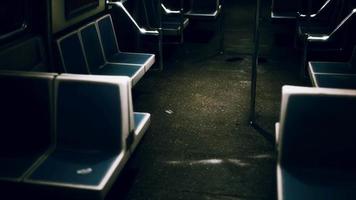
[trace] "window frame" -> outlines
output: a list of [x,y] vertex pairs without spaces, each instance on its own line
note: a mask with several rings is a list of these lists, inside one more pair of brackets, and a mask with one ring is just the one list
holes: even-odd
[[98,7],[100,3],[100,0],[93,0],[92,2],[85,4],[84,4],[77,8],[73,9],[69,3],[72,0],[66,0],[64,1],[65,7],[65,16],[67,20],[68,20],[77,16],[91,9]]
[[[3,34],[0,34],[0,42],[6,40],[22,33],[28,30],[29,28],[30,15],[30,11],[29,0],[23,0],[24,10],[23,20],[21,24],[18,28],[13,29],[13,30]],[[8,0],[10,1],[12,0]]]

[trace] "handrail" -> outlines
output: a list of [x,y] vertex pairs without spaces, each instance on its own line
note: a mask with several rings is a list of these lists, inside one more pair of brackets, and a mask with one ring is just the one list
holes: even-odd
[[133,17],[131,15],[127,10],[123,4],[122,2],[115,2],[107,1],[107,4],[111,6],[116,6],[118,8],[122,9],[126,15],[141,34],[146,35],[150,35],[159,36],[160,34],[158,30],[147,30],[144,28],[140,27]]
[[181,11],[171,10],[166,7],[162,2],[161,5],[161,6],[165,14],[181,14],[182,12]]
[[299,12],[297,12],[298,16],[304,18],[304,17],[308,17],[313,18],[320,14],[325,8],[326,10],[326,7],[333,1],[331,0],[327,0],[317,12],[313,14],[311,14],[308,16],[307,14],[303,14]]
[[351,13],[346,17],[344,19],[329,35],[325,35],[319,36],[308,35],[307,40],[312,41],[312,42],[315,41],[326,41],[330,38],[335,34],[339,31],[338,30],[342,28],[353,15],[355,15],[356,11],[356,7],[355,9],[353,9]]
[[26,30],[28,27],[26,23],[23,23],[20,28],[17,29],[13,31],[0,36],[0,41],[14,36]]

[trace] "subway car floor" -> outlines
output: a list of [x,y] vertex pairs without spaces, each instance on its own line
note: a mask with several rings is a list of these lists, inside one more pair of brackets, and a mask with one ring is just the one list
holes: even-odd
[[185,45],[169,47],[164,63],[165,68],[163,72],[152,72],[137,85],[134,92],[135,110],[152,113],[151,127],[106,199],[118,199],[276,199],[276,159],[274,143],[274,123],[278,122],[282,84],[303,85],[299,78],[299,55],[293,48],[293,37],[285,33],[292,28],[272,23],[269,17],[270,12],[269,8],[270,2],[263,2],[261,32],[261,60],[258,70],[257,95],[257,122],[262,130],[256,130],[248,125],[249,110],[251,59],[254,18],[254,1],[226,1],[225,32],[225,54],[218,54],[218,37],[216,36],[207,43],[196,42],[196,38],[187,38]]

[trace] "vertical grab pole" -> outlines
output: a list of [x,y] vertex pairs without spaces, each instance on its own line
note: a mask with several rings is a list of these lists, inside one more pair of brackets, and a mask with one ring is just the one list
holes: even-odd
[[256,0],[255,20],[254,40],[254,50],[252,58],[252,63],[251,82],[251,88],[250,107],[250,114],[249,121],[250,125],[254,125],[255,124],[256,106],[256,99],[257,79],[257,71],[258,63],[259,51],[259,47],[260,27],[259,29],[260,21],[260,0]]

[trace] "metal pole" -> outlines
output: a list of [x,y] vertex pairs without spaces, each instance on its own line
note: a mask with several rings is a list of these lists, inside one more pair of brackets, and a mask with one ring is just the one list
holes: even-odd
[[251,90],[250,109],[250,116],[249,121],[250,125],[254,125],[255,121],[256,107],[256,102],[257,72],[258,63],[259,51],[259,47],[260,27],[259,29],[260,21],[260,0],[256,0],[255,20],[254,40],[254,50],[252,58],[252,63],[251,82]]

